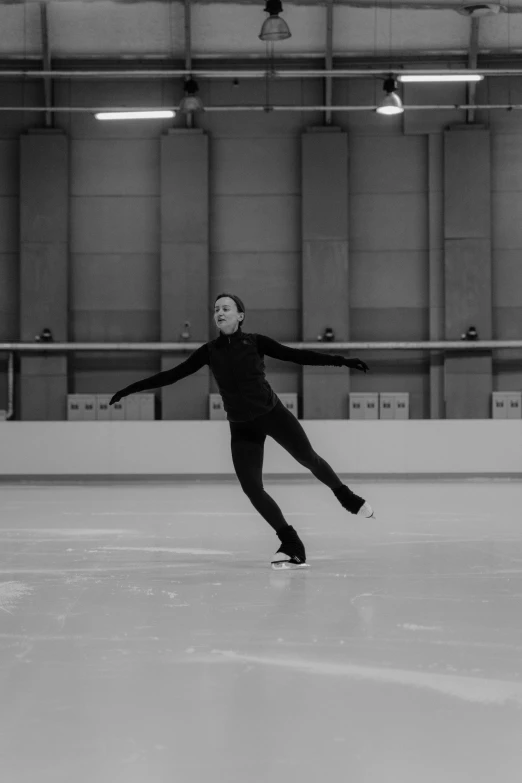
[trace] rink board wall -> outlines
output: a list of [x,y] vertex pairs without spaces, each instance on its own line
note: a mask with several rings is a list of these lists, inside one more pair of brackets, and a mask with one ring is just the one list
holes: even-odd
[[[118,477],[185,477],[196,476],[235,477],[230,448],[230,429],[227,421],[168,421],[158,422],[125,422],[8,422],[1,424],[0,453],[0,476],[4,479],[19,477]],[[315,450],[341,475],[486,475],[522,475],[522,421],[493,421],[473,420],[451,421],[333,421],[301,421]],[[265,441],[264,476],[307,476],[315,480],[308,470],[299,464],[270,437]]]

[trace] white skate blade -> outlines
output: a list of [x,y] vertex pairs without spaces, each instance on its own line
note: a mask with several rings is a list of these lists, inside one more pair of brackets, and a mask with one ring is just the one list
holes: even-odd
[[308,568],[311,566],[307,563],[301,564],[296,564],[286,560],[284,561],[273,561],[271,565],[274,570],[292,570],[297,569]]

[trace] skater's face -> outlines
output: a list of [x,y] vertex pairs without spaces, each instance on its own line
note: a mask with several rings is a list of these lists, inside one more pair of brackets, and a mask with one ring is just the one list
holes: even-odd
[[231,297],[223,297],[215,301],[214,314],[215,323],[222,333],[229,335],[237,331],[239,325],[244,318],[244,314],[238,311],[236,302]]

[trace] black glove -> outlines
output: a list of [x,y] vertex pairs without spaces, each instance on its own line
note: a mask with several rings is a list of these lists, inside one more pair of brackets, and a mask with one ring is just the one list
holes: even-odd
[[109,403],[110,406],[114,404],[115,403],[120,402],[121,399],[127,395],[124,390],[120,390],[113,396]]
[[344,359],[345,366],[346,366],[352,369],[356,369],[362,371],[366,373],[369,369],[368,365],[364,362],[358,358],[351,359]]

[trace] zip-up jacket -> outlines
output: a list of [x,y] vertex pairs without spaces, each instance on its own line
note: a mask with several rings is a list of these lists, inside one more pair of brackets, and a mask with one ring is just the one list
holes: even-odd
[[232,335],[221,334],[214,340],[206,343],[192,353],[184,362],[173,368],[132,384],[121,391],[123,396],[172,384],[196,372],[204,366],[208,365],[217,383],[229,421],[236,422],[249,421],[269,412],[274,408],[279,399],[265,378],[264,355],[302,365],[327,366],[344,366],[347,360],[341,355],[326,354],[316,351],[290,348],[262,334],[242,332],[240,324]]

